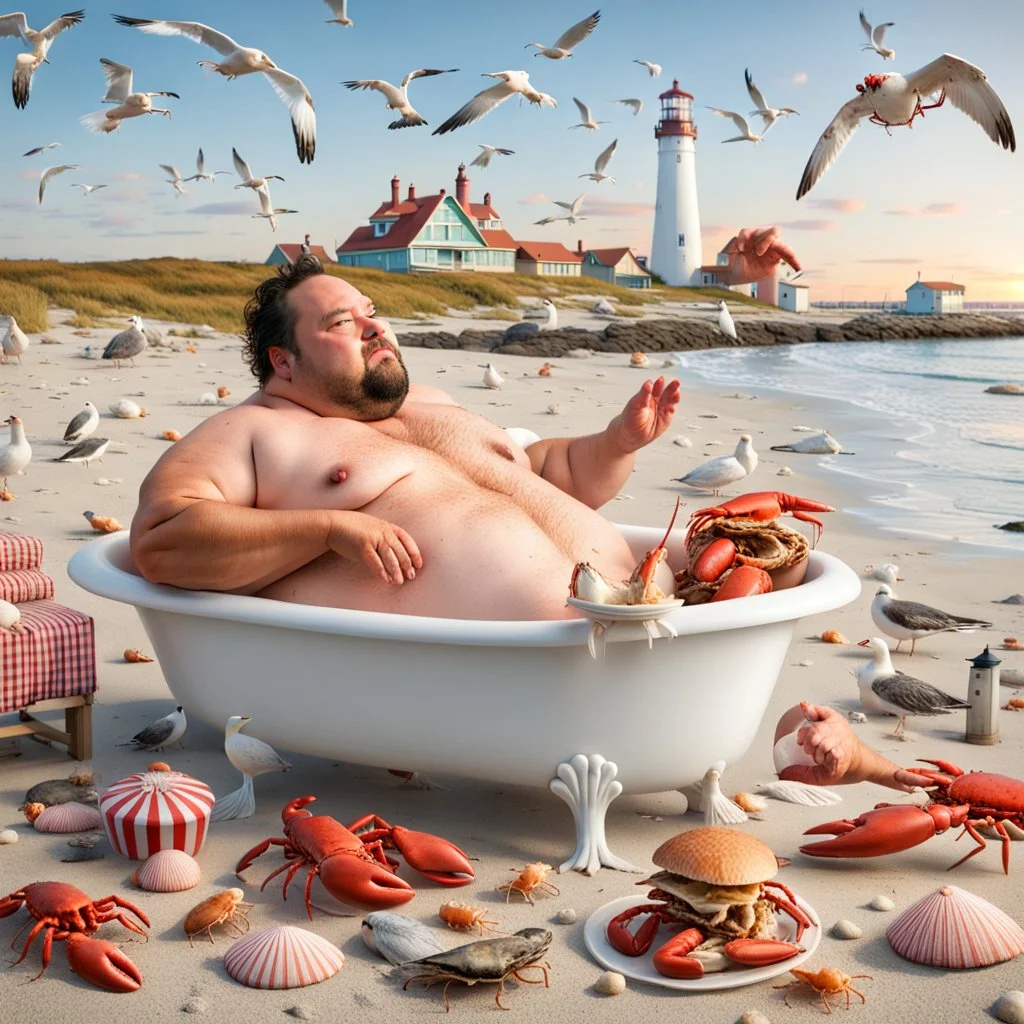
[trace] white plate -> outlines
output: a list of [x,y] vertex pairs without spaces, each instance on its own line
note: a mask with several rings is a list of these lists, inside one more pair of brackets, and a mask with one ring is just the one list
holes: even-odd
[[639,621],[657,619],[683,606],[685,602],[679,598],[657,604],[629,605],[615,605],[591,602],[572,597],[566,597],[566,603],[581,610],[590,618],[602,621]]
[[[630,957],[621,953],[608,943],[606,936],[607,925],[618,914],[632,907],[647,903],[656,902],[640,896],[626,896],[610,902],[595,910],[586,921],[584,928],[584,940],[588,950],[601,965],[634,980],[671,989],[690,991],[708,991],[740,987],[774,978],[805,962],[816,950],[822,934],[817,912],[798,896],[796,902],[815,923],[804,931],[800,943],[806,951],[780,963],[762,967],[732,966],[721,972],[711,973],[697,979],[673,979],[658,973],[652,964],[652,954],[681,930],[664,924],[649,951],[638,957]],[[795,941],[796,923],[781,911],[776,918],[779,938],[785,941]]]

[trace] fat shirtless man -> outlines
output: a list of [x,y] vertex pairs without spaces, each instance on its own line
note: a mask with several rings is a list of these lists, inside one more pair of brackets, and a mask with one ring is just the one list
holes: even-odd
[[[614,497],[632,470],[636,451],[665,433],[679,402],[679,381],[647,381],[602,432],[584,437],[544,439],[522,449],[502,429],[459,405],[437,388],[410,382],[395,337],[369,298],[340,278],[326,274],[315,257],[305,256],[260,285],[245,309],[247,359],[260,388],[243,402],[208,419],[165,453],[144,480],[131,533],[132,557],[145,579],[186,588],[227,591],[311,604],[452,618],[526,620],[577,617],[564,601],[574,564],[587,560],[610,578],[628,578],[636,562],[618,531],[596,509]],[[762,278],[783,259],[799,270],[795,256],[772,229],[743,232],[745,280]]]

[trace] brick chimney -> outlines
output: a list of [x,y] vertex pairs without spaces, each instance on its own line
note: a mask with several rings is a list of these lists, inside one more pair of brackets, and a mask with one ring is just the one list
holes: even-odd
[[582,256],[584,253],[584,251],[581,238],[577,240],[577,247],[576,254]]
[[408,201],[415,201],[416,197],[415,186],[414,184],[410,183],[408,190],[408,195],[407,197]]
[[439,191],[439,195],[443,197],[447,194],[445,189],[441,188]]
[[456,179],[456,199],[465,212],[470,213],[470,180],[465,172],[465,164],[460,164],[458,168],[458,173]]
[[398,206],[400,202],[400,179],[396,174],[391,180],[391,207],[393,208]]

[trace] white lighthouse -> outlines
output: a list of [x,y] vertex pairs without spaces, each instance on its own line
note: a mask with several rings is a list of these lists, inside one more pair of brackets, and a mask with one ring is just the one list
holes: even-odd
[[660,95],[661,117],[655,131],[658,142],[658,164],[655,220],[651,252],[650,269],[670,285],[683,286],[699,283],[702,253],[695,164],[695,144],[697,132],[692,120],[692,95],[679,89],[678,81],[673,81],[672,88]]

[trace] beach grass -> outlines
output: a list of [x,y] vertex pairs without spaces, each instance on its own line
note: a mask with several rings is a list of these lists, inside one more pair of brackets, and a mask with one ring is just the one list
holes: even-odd
[[0,314],[13,316],[22,330],[31,334],[47,330],[47,295],[42,291],[30,285],[6,279],[0,275]]

